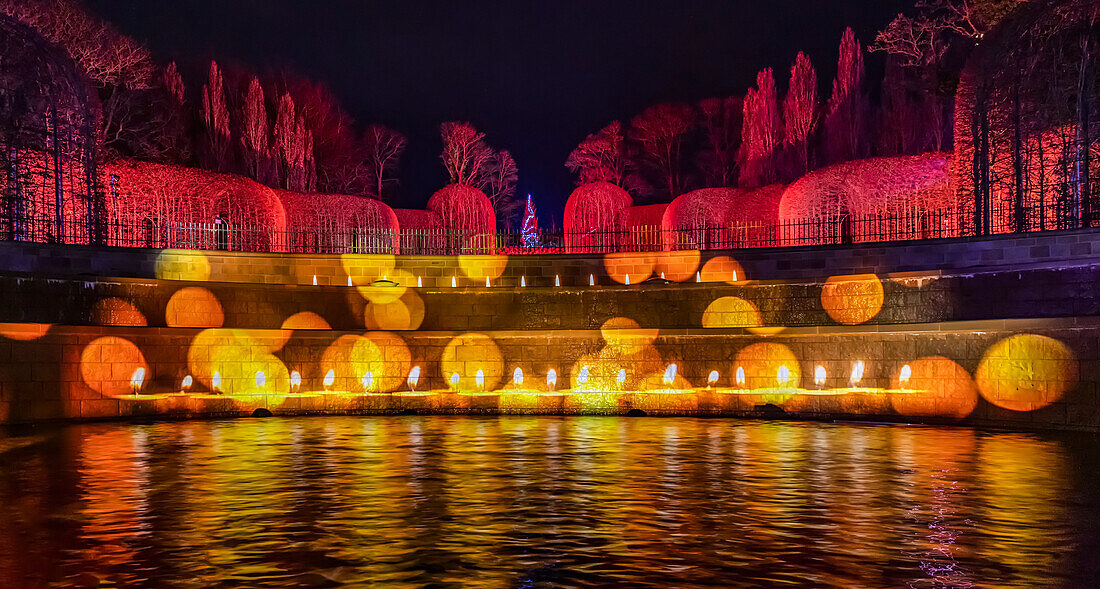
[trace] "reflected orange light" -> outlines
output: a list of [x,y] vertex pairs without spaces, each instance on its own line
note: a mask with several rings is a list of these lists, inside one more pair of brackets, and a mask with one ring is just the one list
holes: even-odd
[[147,321],[144,315],[129,301],[114,297],[109,297],[96,302],[92,313],[94,323],[101,325],[126,326],[147,326]]
[[[778,343],[762,342],[747,346],[738,352],[735,359],[734,369],[744,371],[744,386],[751,388],[773,388],[777,386],[797,386],[801,379],[799,362],[792,351],[786,346]],[[740,384],[742,380],[739,372],[736,381]]]
[[422,297],[414,289],[405,291],[398,299],[386,304],[370,304],[365,311],[365,326],[371,329],[401,331],[418,329],[423,321],[425,314],[425,307]]
[[306,311],[293,314],[282,323],[281,329],[286,330],[327,330],[331,328],[327,321],[322,317],[315,313]]
[[501,277],[508,265],[508,256],[504,255],[458,255],[458,263],[465,276],[475,281],[480,282],[487,280],[495,280]]
[[978,391],[968,371],[954,361],[942,356],[930,356],[921,358],[903,366],[891,383],[891,388],[900,392],[892,392],[889,396],[890,402],[895,411],[902,415],[914,417],[940,417],[963,418],[970,414],[978,403]]
[[[454,387],[460,390],[474,390],[481,387],[492,389],[496,387],[504,373],[503,357],[495,341],[488,336],[477,333],[466,333],[452,339],[444,348],[440,361],[441,371],[445,374],[452,373],[460,376]],[[476,381],[476,373],[482,371],[482,385],[479,387]]]
[[636,283],[648,278],[653,273],[656,263],[652,254],[641,252],[624,252],[622,253],[610,253],[604,256],[604,265],[607,273],[611,279],[621,284],[630,284],[631,278]]
[[746,275],[741,265],[735,260],[727,256],[717,256],[706,261],[700,271],[700,280],[704,282],[724,282],[732,284],[744,281]]
[[996,343],[987,350],[974,376],[980,393],[985,399],[1002,408],[1018,411],[1028,411],[1041,408],[1060,399],[1062,395],[1076,384],[1078,376],[1077,361],[1072,351],[1057,339],[1033,334],[1022,334],[1006,338]]
[[[206,329],[195,336],[188,351],[188,366],[194,377],[209,387],[230,394],[285,394],[290,388],[290,372],[282,361],[272,353],[277,343],[283,341],[282,335],[290,331],[277,330]],[[263,384],[261,388],[259,373],[263,372]],[[215,387],[215,374],[221,383]]]
[[658,334],[658,329],[642,329],[635,320],[624,317],[615,317],[604,322],[600,329],[601,335],[609,348],[618,353],[629,354],[635,354],[651,344],[656,338]]
[[840,324],[853,325],[864,323],[874,318],[881,310],[884,300],[884,289],[880,280],[873,274],[835,276],[828,279],[823,287],[821,297],[822,304],[828,315]]
[[707,328],[756,328],[762,325],[761,316],[755,305],[743,298],[728,296],[713,300],[707,307],[702,316],[702,327]]
[[29,323],[0,323],[0,335],[8,339],[19,341],[31,341],[39,338],[43,336],[48,332],[52,325],[51,324]]
[[682,282],[691,279],[699,267],[701,252],[697,250],[681,250],[666,252],[655,252],[654,273],[668,280],[675,282]]
[[85,384],[93,390],[107,396],[120,396],[132,393],[132,384],[140,369],[141,381],[148,370],[148,366],[143,355],[136,345],[124,338],[113,336],[96,338],[82,350],[80,362],[80,373]]
[[170,327],[201,327],[212,328],[221,327],[224,322],[224,315],[221,305],[213,293],[203,287],[185,287],[175,292],[168,301],[165,313],[166,324]]

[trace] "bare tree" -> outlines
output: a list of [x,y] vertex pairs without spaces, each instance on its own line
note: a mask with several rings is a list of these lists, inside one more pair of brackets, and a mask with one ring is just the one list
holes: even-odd
[[663,104],[650,107],[632,120],[628,134],[631,140],[638,148],[640,164],[652,172],[660,181],[669,199],[674,198],[683,192],[686,184],[683,172],[682,154],[685,141],[694,126],[695,116],[694,110],[690,106],[674,104]]
[[484,142],[484,133],[479,132],[471,124],[464,122],[445,122],[440,127],[443,144],[442,161],[452,184],[462,184],[476,187],[482,180],[494,156],[494,151]]
[[216,62],[212,61],[210,65],[208,80],[203,88],[202,103],[202,119],[204,126],[204,167],[218,171],[229,171],[231,165],[230,158],[231,137],[229,116],[226,100],[223,78]]
[[363,137],[363,151],[365,159],[365,168],[368,174],[370,190],[369,194],[374,198],[385,201],[389,200],[391,193],[386,187],[397,184],[397,172],[400,158],[407,144],[405,136],[395,130],[380,124],[373,124],[368,127]]
[[723,187],[736,185],[738,178],[738,151],[740,146],[743,120],[743,100],[737,96],[724,98],[712,98],[701,101],[699,107],[701,124],[704,132],[705,146],[699,157],[699,166],[703,173],[707,187]]
[[842,36],[839,51],[837,75],[833,82],[825,120],[825,128],[829,160],[833,163],[866,157],[868,149],[866,140],[867,124],[866,118],[868,107],[864,86],[865,75],[862,49],[851,28],[847,28]]
[[258,78],[254,76],[249,84],[241,114],[241,132],[242,158],[247,174],[254,179],[265,184],[274,184],[276,180],[271,173],[270,128],[264,91]]
[[489,199],[496,214],[498,223],[507,225],[514,220],[515,215],[519,210],[521,202],[515,198],[518,170],[515,162],[509,151],[501,150],[494,156],[487,169],[487,175],[484,192]]

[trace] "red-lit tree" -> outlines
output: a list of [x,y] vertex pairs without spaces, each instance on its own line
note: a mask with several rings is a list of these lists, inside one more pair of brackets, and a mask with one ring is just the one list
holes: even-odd
[[695,112],[690,106],[675,104],[664,104],[649,107],[631,121],[628,137],[638,147],[638,161],[641,167],[650,172],[655,179],[655,184],[660,185],[668,198],[676,198],[686,187],[686,179],[683,172],[682,151],[686,140],[694,125],[695,119]]
[[791,68],[789,89],[783,103],[783,121],[785,133],[784,142],[798,154],[796,177],[804,174],[811,169],[810,138],[815,126],[818,104],[816,91],[817,87],[816,73],[808,57],[799,51]]
[[593,182],[609,182],[627,189],[629,161],[620,122],[613,121],[598,132],[589,135],[571,152],[566,161],[566,167],[577,175],[577,184],[581,185]]
[[216,62],[212,61],[210,65],[208,80],[203,88],[202,99],[202,118],[204,134],[202,161],[205,168],[219,171],[229,171],[231,167],[231,138],[229,117],[222,74]]
[[479,132],[471,124],[464,122],[444,122],[440,127],[443,144],[443,151],[441,157],[444,167],[448,173],[451,184],[458,184],[477,187],[482,182],[495,154],[484,140],[484,133]]
[[826,146],[829,161],[833,163],[861,158],[868,154],[867,135],[867,118],[868,104],[864,88],[864,66],[862,49],[851,28],[847,28],[843,34],[839,47],[838,70],[832,84],[832,93],[828,103],[825,121]]
[[738,166],[737,155],[741,142],[743,114],[743,100],[738,97],[706,99],[699,103],[700,120],[705,136],[705,146],[699,155],[699,165],[707,187],[719,187],[736,186],[738,178]]
[[271,185],[276,181],[273,175],[270,147],[270,130],[264,92],[258,78],[253,77],[249,85],[241,113],[241,148],[242,160],[247,175],[264,184]]
[[185,85],[175,63],[171,62],[163,72],[161,78],[164,99],[161,106],[165,120],[165,139],[168,151],[168,161],[176,163],[188,163],[192,154],[192,147],[189,133],[187,104],[185,94]]
[[293,99],[289,94],[284,94],[279,102],[274,135],[276,149],[279,156],[279,164],[281,184],[284,188],[300,192],[314,191],[316,184],[316,174],[313,153],[313,138],[302,117],[297,116]]
[[395,130],[380,124],[374,124],[369,126],[364,134],[362,145],[365,166],[368,176],[369,196],[384,201],[389,200],[392,195],[391,187],[398,183],[397,174],[400,158],[407,144],[405,136]]
[[757,87],[749,89],[744,100],[740,173],[739,177],[741,186],[748,187],[762,186],[774,182],[778,176],[777,149],[783,138],[783,128],[779,110],[774,78],[771,68],[766,68],[757,74]]

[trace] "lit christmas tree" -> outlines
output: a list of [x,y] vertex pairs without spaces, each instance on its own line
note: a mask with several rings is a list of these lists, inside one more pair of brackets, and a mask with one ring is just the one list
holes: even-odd
[[522,238],[524,247],[535,247],[539,246],[540,236],[533,200],[530,194],[528,194],[526,204],[522,228]]

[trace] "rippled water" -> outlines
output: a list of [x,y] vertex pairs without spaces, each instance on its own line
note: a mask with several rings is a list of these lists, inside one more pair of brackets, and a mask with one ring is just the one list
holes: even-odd
[[143,424],[93,424],[0,437],[0,584],[9,587],[76,584],[108,586],[273,587],[374,584],[378,586],[759,586],[763,585],[932,587],[1089,586],[1096,580],[1100,561],[1097,439],[930,428],[662,418],[508,417],[322,417]]

